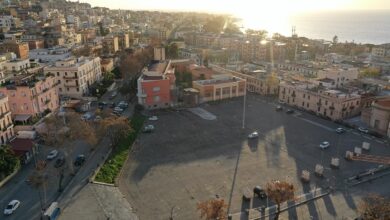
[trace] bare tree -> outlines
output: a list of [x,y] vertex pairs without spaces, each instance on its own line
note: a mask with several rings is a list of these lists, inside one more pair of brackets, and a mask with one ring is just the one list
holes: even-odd
[[280,211],[280,207],[281,203],[294,199],[294,195],[295,191],[294,185],[285,181],[272,181],[268,183],[267,183],[266,187],[267,195],[277,206],[277,211],[275,215],[275,220],[279,219]]
[[[37,190],[40,201],[41,210],[42,212],[46,204],[46,200],[47,184],[48,178],[47,174],[43,173],[43,170],[35,170],[28,178],[28,180],[32,187],[36,189]],[[41,191],[42,189],[43,194],[42,196]]]
[[226,220],[227,218],[227,212],[226,210],[227,206],[224,200],[222,199],[213,199],[202,202],[197,203],[197,210],[201,211],[200,212],[200,217],[201,219],[210,220]]
[[358,205],[358,211],[363,219],[368,220],[381,220],[390,219],[390,199],[375,194],[371,194],[366,197],[364,197],[360,203]]
[[131,131],[131,127],[129,122],[127,118],[125,117],[120,117],[112,116],[110,117],[104,118],[104,119],[100,121],[100,127],[99,129],[101,134],[105,134],[108,136],[113,147],[115,147],[120,141],[123,138]]

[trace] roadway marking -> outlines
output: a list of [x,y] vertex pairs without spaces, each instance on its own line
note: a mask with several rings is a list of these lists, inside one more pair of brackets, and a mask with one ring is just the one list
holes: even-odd
[[319,123],[303,118],[299,117],[297,117],[295,118],[299,118],[307,122],[312,124],[323,128],[329,131],[334,131],[334,129],[323,125]]

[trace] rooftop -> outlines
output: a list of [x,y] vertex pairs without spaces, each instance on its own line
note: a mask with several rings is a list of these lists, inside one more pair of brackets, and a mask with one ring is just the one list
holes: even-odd
[[166,66],[167,68],[168,63],[164,61],[155,61],[151,63],[148,67],[148,71],[151,71],[161,73],[161,74],[165,72]]
[[211,85],[227,83],[234,82],[243,81],[243,79],[236,77],[232,77],[228,76],[230,77],[222,77],[214,79],[204,80],[193,81],[195,82],[202,85]]
[[376,101],[376,102],[375,104],[383,107],[390,108],[390,99],[382,99],[384,100],[380,100]]

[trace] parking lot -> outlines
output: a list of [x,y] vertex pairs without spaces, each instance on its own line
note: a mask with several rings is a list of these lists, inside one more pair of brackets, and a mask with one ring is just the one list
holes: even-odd
[[[153,133],[141,134],[138,142],[124,168],[119,184],[120,189],[133,207],[140,219],[168,219],[171,215],[176,219],[199,219],[199,214],[196,210],[197,203],[217,196],[224,199],[229,205],[231,213],[237,213],[249,207],[265,206],[268,201],[255,199],[249,205],[242,201],[242,189],[246,187],[252,188],[257,185],[264,186],[271,180],[286,180],[295,184],[298,194],[307,192],[316,187],[326,187],[331,186],[343,193],[338,202],[347,204],[347,208],[356,209],[357,203],[354,192],[365,193],[368,189],[363,187],[348,188],[344,183],[344,179],[378,165],[365,162],[350,162],[342,159],[346,150],[352,150],[356,146],[361,146],[363,141],[370,142],[372,148],[369,153],[375,155],[390,155],[390,150],[382,140],[377,140],[354,131],[349,131],[340,135],[334,131],[338,126],[330,121],[326,121],[305,113],[296,112],[288,115],[283,111],[275,111],[275,103],[269,103],[258,97],[249,95],[247,99],[246,124],[245,129],[242,128],[242,98],[201,106],[205,110],[216,116],[216,120],[207,120],[188,110],[176,111],[157,111],[159,121],[147,122],[154,125],[156,129]],[[299,178],[303,169],[314,173],[315,164],[321,164],[325,166],[324,177],[320,178],[313,175],[309,184],[303,184]],[[330,169],[331,157],[340,157],[340,169]],[[380,193],[389,195],[389,190],[381,184],[373,188]],[[309,209],[303,219],[307,219],[311,216],[321,216],[325,214],[314,213],[317,209]],[[318,145],[323,141],[330,141],[330,148],[322,150]],[[259,138],[248,140],[247,135],[256,130],[259,134]],[[343,212],[339,210],[328,210],[334,216]],[[333,209],[338,209],[337,205],[333,205]]]

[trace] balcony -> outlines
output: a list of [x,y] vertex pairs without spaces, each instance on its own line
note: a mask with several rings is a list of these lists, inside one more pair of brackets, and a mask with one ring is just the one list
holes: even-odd
[[73,87],[78,88],[79,86],[80,85],[75,85],[65,84],[64,87]]
[[7,115],[11,113],[11,111],[8,111],[0,113],[0,118],[2,118]]
[[64,79],[78,79],[78,77],[73,75],[74,76],[63,76]]
[[334,106],[330,106],[329,108],[330,110],[334,110],[336,108]]

